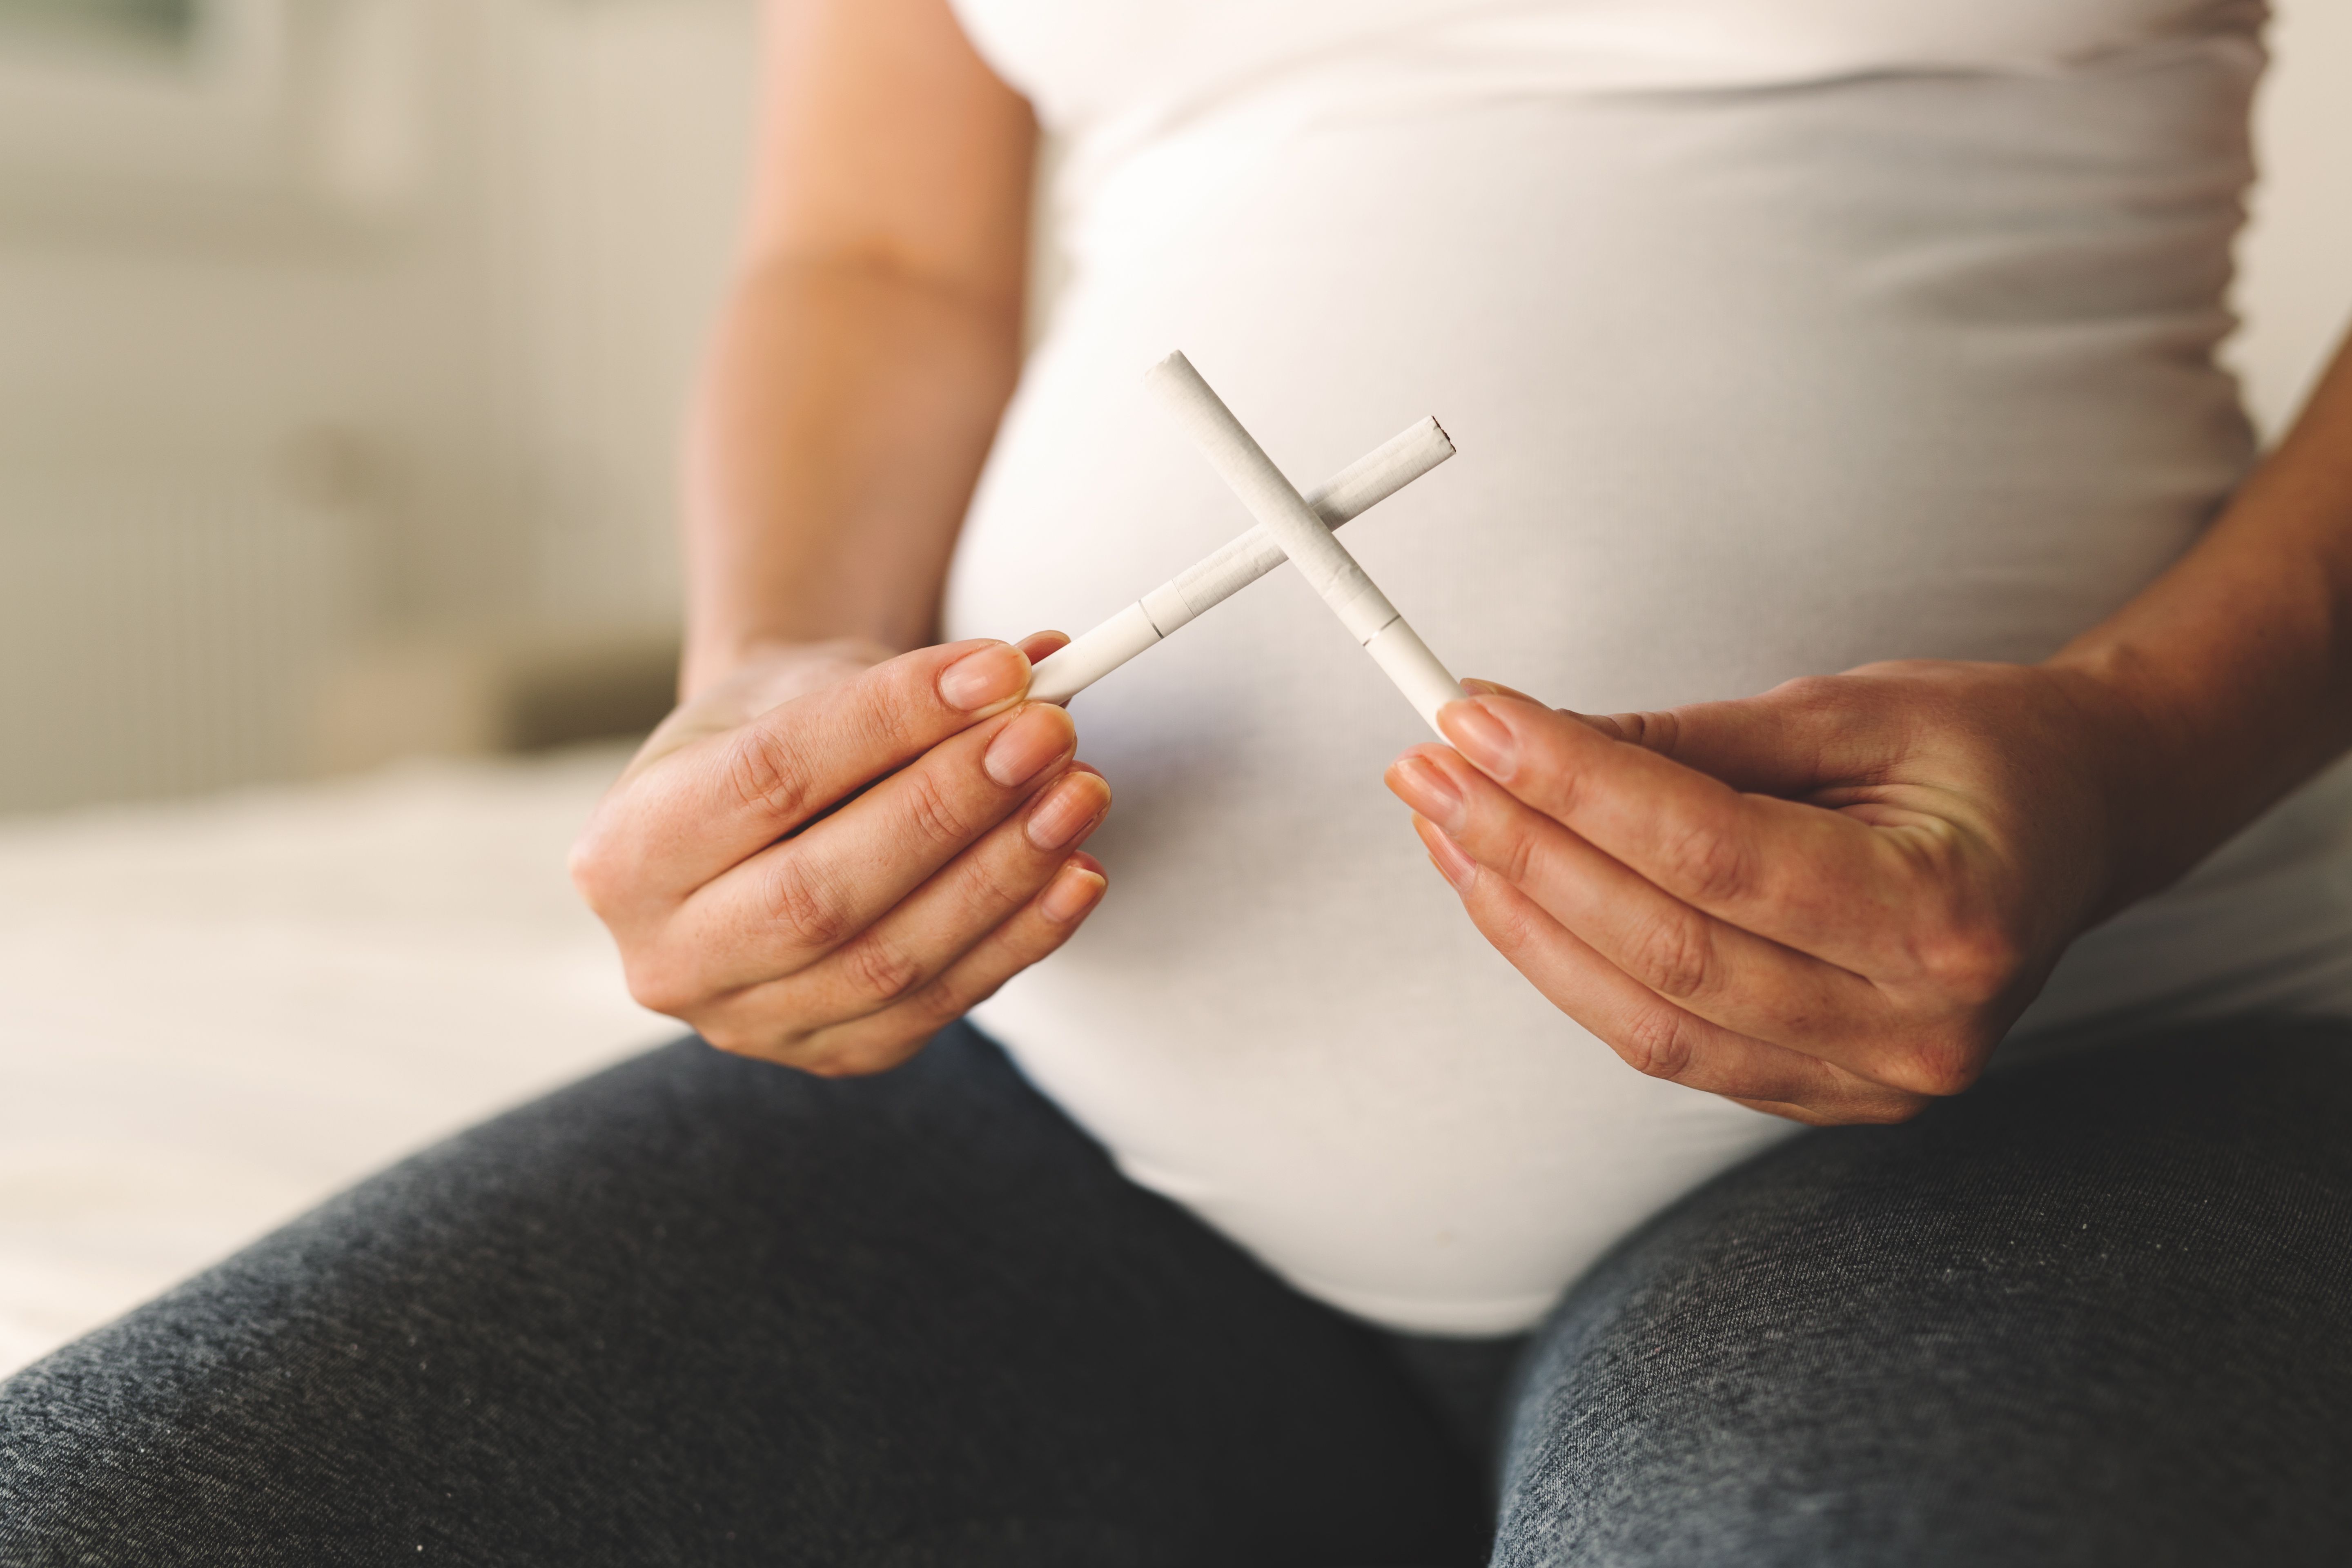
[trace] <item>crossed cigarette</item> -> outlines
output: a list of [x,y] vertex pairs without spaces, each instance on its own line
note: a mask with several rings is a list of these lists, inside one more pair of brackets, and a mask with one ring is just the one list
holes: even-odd
[[1181,353],[1155,364],[1145,379],[1172,408],[1204,457],[1241,500],[1258,525],[1036,665],[1030,689],[1034,699],[1061,703],[1288,559],[1294,563],[1434,731],[1438,709],[1464,695],[1462,689],[1332,532],[1453,456],[1455,449],[1434,418],[1424,419],[1346,468],[1309,495],[1301,497]]

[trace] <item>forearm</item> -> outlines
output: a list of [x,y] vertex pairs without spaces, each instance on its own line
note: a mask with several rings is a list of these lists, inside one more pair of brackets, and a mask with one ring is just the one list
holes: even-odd
[[837,262],[779,259],[750,271],[730,300],[688,435],[687,514],[688,638],[682,685],[689,696],[722,675],[750,650],[776,643],[850,639],[899,651],[929,640],[955,533],[1019,365],[1018,303],[971,296],[849,258]]
[[2118,858],[2110,908],[2160,888],[2352,744],[2352,349],[2334,364],[2287,439],[2257,471],[2204,539],[2149,588],[2049,661],[2116,730],[2114,795]]

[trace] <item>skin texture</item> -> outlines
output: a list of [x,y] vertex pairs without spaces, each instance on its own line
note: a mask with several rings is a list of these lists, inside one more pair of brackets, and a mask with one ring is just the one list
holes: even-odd
[[1482,931],[1544,994],[1639,1069],[1809,1123],[1898,1121],[1971,1084],[2071,942],[2090,925],[2169,883],[2352,741],[2352,356],[2339,358],[2294,432],[2197,547],[2126,607],[2041,666],[1906,660],[1788,684],[1758,698],[1599,719],[1563,712],[1488,682],[1440,715],[1451,746],[1412,747],[1387,773],[1426,847]]
[[[1075,759],[1067,718],[1023,706],[1009,649],[1003,693],[967,710],[942,697],[942,673],[984,645],[928,649],[956,531],[1017,370],[1034,121],[973,52],[942,0],[774,0],[770,8],[768,98],[743,258],[688,434],[688,634],[680,704],[604,805],[574,852],[575,879],[617,937],[635,994],[731,1049],[833,1074],[884,1069],[1007,976],[1050,952],[1104,893],[1103,869],[1076,847],[1108,806],[1108,785]],[[1452,745],[1415,747],[1387,775],[1474,921],[1546,994],[1641,1069],[1806,1121],[1895,1121],[1968,1085],[2081,931],[2168,884],[2352,742],[2352,368],[2337,364],[2293,434],[2193,552],[2126,607],[2042,666],[1890,663],[1667,713],[1584,718],[1488,685],[1442,719]],[[1017,724],[1038,742],[1024,782],[991,777],[989,750]]]
[[688,440],[688,640],[683,686],[689,697],[765,648],[847,638],[898,652],[930,640],[953,539],[1018,368],[1035,127],[1028,107],[974,55],[943,0],[781,0],[768,8],[763,126],[756,153],[744,258],[721,319]]

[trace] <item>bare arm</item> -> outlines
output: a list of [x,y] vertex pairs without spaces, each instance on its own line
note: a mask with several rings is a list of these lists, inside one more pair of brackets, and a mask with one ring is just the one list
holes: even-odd
[[691,697],[761,648],[845,638],[897,653],[929,640],[955,531],[1017,370],[1034,124],[1027,106],[975,55],[943,0],[772,0],[768,21],[765,108],[745,253],[690,428],[688,486],[688,639],[682,685]]
[[1108,784],[1075,757],[1076,728],[1063,708],[1026,700],[1031,665],[1059,636],[917,648],[928,639],[957,523],[1016,370],[1032,123],[1024,104],[986,71],[941,0],[777,0],[771,14],[770,110],[759,161],[748,253],[694,423],[689,480],[689,637],[681,705],[647,742],[574,846],[573,879],[616,939],[634,995],[728,1049],[829,1075],[883,1071],[1070,936],[1107,889],[1103,867],[1078,848],[1110,807]]
[[2352,744],[2352,344],[2346,345],[2323,378],[2288,437],[2257,471],[2205,538],[2148,589],[2052,659],[2049,668],[2084,679],[2120,708],[2134,731],[2116,750],[2126,773],[2109,783],[2117,815],[2118,864],[2101,913],[2159,889]]

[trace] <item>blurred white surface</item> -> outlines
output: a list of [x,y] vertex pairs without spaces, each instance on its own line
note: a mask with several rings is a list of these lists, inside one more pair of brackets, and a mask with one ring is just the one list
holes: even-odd
[[247,792],[194,804],[104,808],[0,825],[0,1375],[114,1315],[404,1152],[632,1050],[681,1032],[629,1001],[608,940],[569,888],[562,863],[569,840],[625,755],[599,748],[538,760],[418,764],[336,784]]

